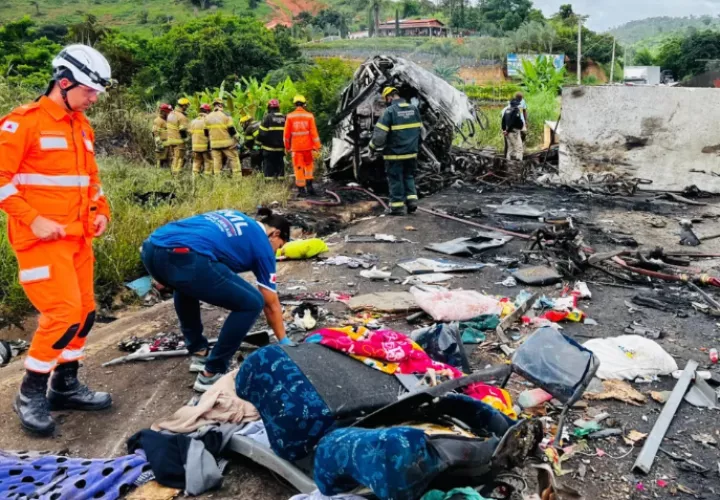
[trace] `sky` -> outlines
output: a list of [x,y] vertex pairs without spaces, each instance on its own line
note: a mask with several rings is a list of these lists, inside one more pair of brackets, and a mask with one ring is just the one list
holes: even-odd
[[588,27],[594,30],[603,31],[630,21],[654,17],[666,16],[677,17],[711,15],[716,16],[720,15],[720,0],[533,0],[534,5],[542,10],[546,16],[556,13],[562,4],[571,3],[575,12],[590,16],[588,20]]

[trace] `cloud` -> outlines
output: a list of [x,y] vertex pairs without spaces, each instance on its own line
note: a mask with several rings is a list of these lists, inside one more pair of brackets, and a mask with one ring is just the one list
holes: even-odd
[[541,9],[546,16],[556,13],[562,4],[571,3],[575,12],[589,16],[588,25],[591,29],[603,31],[630,21],[644,19],[650,17],[666,16],[677,17],[711,15],[716,16],[720,15],[720,0],[534,0],[535,6]]

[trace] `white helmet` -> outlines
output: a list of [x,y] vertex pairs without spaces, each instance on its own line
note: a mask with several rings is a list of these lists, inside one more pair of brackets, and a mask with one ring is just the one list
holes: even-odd
[[111,68],[106,58],[94,48],[80,44],[74,44],[65,47],[52,61],[54,79],[67,78],[74,82],[102,92],[112,85],[111,76]]

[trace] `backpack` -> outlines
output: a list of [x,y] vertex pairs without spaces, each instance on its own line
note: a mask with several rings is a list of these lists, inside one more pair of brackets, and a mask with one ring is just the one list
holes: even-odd
[[521,114],[520,109],[516,107],[509,107],[505,112],[504,120],[507,126],[507,131],[522,130],[524,127],[524,125]]

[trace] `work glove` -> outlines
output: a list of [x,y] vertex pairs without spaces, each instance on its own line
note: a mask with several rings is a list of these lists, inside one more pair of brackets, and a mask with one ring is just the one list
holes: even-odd
[[286,337],[279,341],[280,346],[281,345],[288,346],[296,346],[296,343],[291,340],[287,335]]
[[321,151],[317,150],[313,150],[313,151],[312,155],[314,159],[319,159],[321,156]]

